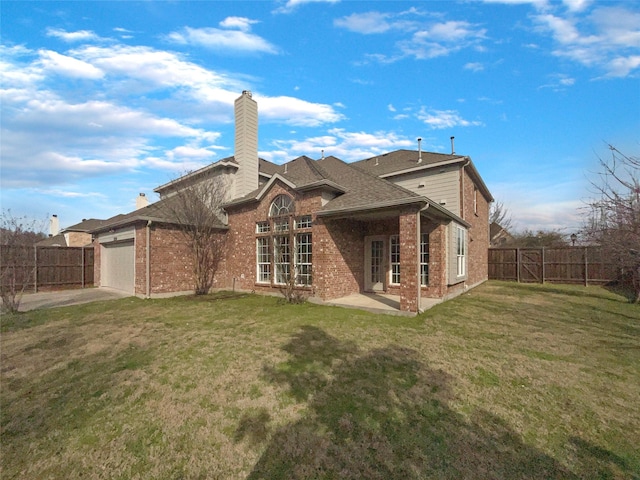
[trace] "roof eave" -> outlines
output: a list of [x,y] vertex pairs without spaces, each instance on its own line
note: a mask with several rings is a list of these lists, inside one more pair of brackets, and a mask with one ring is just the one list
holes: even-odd
[[320,211],[317,214],[317,216],[324,217],[336,216],[354,213],[361,213],[389,208],[400,207],[413,204],[423,205],[429,202],[425,197],[413,197],[411,198],[407,198],[376,203],[362,206],[350,207]]
[[379,178],[387,178],[414,172],[418,171],[446,166],[451,165],[464,161],[468,158],[464,156],[460,156],[453,159],[435,163],[418,163],[413,167],[378,175]]

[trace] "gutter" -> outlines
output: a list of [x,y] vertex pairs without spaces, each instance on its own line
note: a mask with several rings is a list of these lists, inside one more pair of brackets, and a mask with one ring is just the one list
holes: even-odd
[[421,204],[428,203],[428,200],[424,197],[415,197],[413,198],[408,198],[397,200],[388,201],[370,205],[354,207],[347,207],[331,210],[317,212],[317,216],[326,217],[347,214],[352,213],[367,212],[385,208],[395,207],[414,204]]

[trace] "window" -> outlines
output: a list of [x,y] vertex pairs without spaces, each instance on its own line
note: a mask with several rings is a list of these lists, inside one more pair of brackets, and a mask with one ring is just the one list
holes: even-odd
[[271,269],[270,256],[269,237],[261,237],[257,239],[257,281],[260,283],[269,283],[271,279]]
[[477,203],[478,197],[478,190],[474,185],[473,196],[473,206],[474,214],[478,215],[478,201]]
[[294,230],[307,229],[312,228],[312,215],[304,215],[295,218],[295,206],[293,201],[288,195],[278,195],[272,202],[269,208],[269,220],[256,223],[257,282],[275,285],[285,284],[293,279],[298,286],[312,286],[312,234],[308,231],[304,233],[298,233]]
[[312,239],[311,234],[306,233],[304,234],[298,234],[296,238],[296,258],[295,262],[296,274],[296,284],[308,286],[312,284]]
[[399,235],[392,235],[390,238],[390,253],[391,275],[391,284],[400,284],[400,250]]
[[421,234],[420,249],[420,277],[422,286],[428,286],[429,282],[429,234],[424,233]]
[[274,220],[274,231],[279,232],[287,232],[289,229],[289,219],[290,218],[286,217],[285,218],[281,218]]
[[312,225],[312,220],[311,215],[307,215],[300,217],[297,219],[295,228],[300,229],[306,228],[310,228]]
[[459,277],[466,275],[466,231],[464,228],[457,226],[456,229],[456,275]]
[[285,284],[290,277],[291,258],[290,241],[290,236],[276,236],[274,239],[274,255],[275,277],[275,284]]
[[294,213],[294,204],[291,198],[286,195],[278,195],[273,201],[270,207],[269,214],[270,217],[275,217],[292,214]]

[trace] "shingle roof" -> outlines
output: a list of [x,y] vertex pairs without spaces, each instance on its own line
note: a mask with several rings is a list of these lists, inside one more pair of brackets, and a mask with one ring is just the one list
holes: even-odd
[[99,219],[95,219],[85,219],[79,223],[66,228],[62,229],[63,232],[67,231],[82,232],[88,232],[93,230],[99,227],[105,220]]
[[336,182],[345,187],[346,192],[330,201],[320,209],[324,212],[365,209],[374,207],[378,205],[420,202],[427,203],[425,198],[390,182],[380,179],[375,176],[344,162],[336,157],[331,156],[317,161],[318,166],[326,173],[329,180]]
[[[421,152],[421,154],[416,150],[406,150],[402,149],[376,156],[352,163],[356,166],[368,172],[377,176],[382,176],[415,168],[426,167],[443,163],[455,163],[459,161],[465,161],[467,157],[454,154],[445,154],[429,152]],[[419,155],[422,158],[422,162],[418,163]]]
[[66,247],[67,243],[64,234],[60,233],[60,234],[55,235],[39,241],[35,245],[39,247],[51,246],[55,246]]
[[[230,166],[237,169],[239,165],[234,156],[229,156],[192,172],[186,174],[178,178],[159,186],[154,189],[154,192],[160,193],[169,187],[174,188],[179,185],[184,181],[191,178],[197,178],[207,174],[211,171],[221,167]],[[259,173],[269,177],[276,173],[279,166],[259,157]]]
[[[99,226],[91,231],[95,233],[108,230],[114,228],[118,228],[127,225],[142,221],[153,221],[163,223],[175,224],[178,223],[172,211],[172,204],[178,200],[178,196],[171,196],[129,213],[117,215],[105,221]],[[223,229],[228,228],[220,221],[215,227]]]

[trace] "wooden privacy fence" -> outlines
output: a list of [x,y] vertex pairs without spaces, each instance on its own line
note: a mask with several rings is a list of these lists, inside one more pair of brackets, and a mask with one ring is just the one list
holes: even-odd
[[607,261],[601,248],[596,246],[588,247],[553,247],[531,248],[490,248],[488,261],[489,279],[516,281],[526,283],[581,283],[585,285],[606,283],[617,278],[616,268]]
[[1,277],[0,281],[3,288],[14,282],[19,289],[26,285],[25,291],[52,290],[93,286],[94,280],[94,247],[52,247],[16,246],[0,245],[0,261]]

